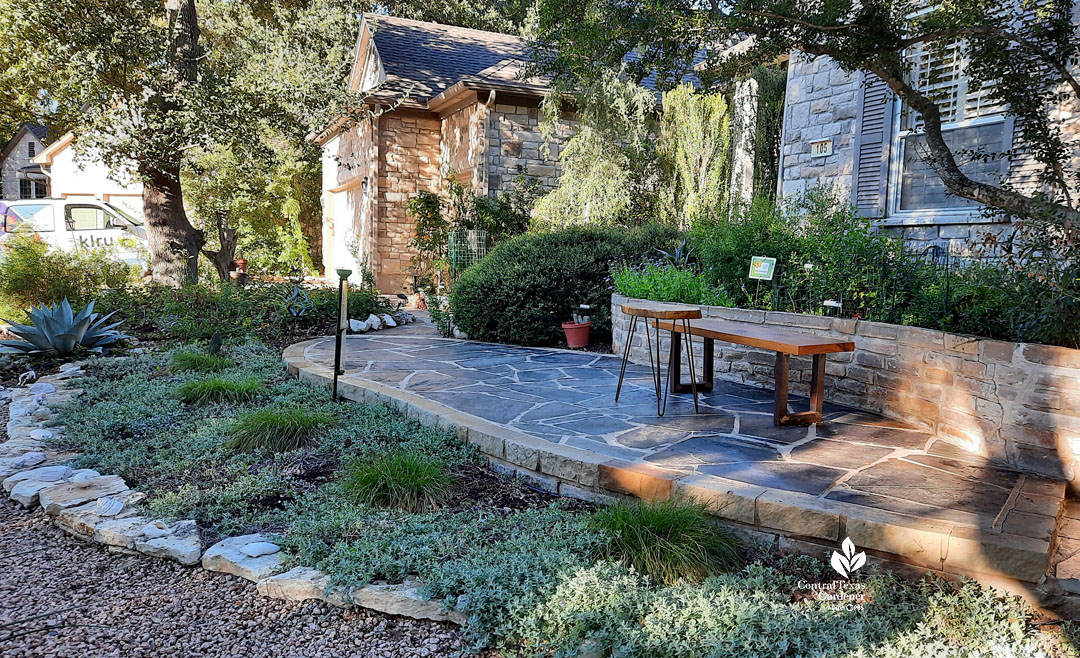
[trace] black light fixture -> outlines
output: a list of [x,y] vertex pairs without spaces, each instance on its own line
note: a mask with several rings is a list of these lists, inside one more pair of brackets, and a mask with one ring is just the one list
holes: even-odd
[[338,401],[338,376],[344,373],[341,367],[341,356],[343,339],[349,323],[348,310],[348,296],[347,281],[353,272],[348,269],[340,268],[336,270],[339,277],[339,297],[338,320],[336,329],[333,389],[333,400]]

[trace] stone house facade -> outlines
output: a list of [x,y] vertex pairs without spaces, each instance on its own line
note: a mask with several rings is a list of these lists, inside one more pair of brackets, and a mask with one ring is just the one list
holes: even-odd
[[[906,108],[880,79],[864,71],[846,72],[830,57],[813,58],[794,52],[789,59],[778,184],[780,196],[788,196],[818,185],[833,187],[852,202],[861,215],[873,218],[886,232],[904,238],[915,249],[927,249],[933,244],[954,254],[969,254],[987,232],[1001,236],[1011,230],[1007,218],[985,215],[979,205],[948,193],[940,179],[921,157],[920,117]],[[974,179],[996,184],[1007,183],[1030,194],[1038,190],[1038,166],[1025,152],[1020,129],[1007,110],[987,95],[989,83],[978,89],[966,82],[962,50],[954,48],[943,53],[907,52],[916,81],[942,99],[946,138],[953,142],[954,153],[964,150],[1000,155],[984,161],[957,155],[962,168]],[[1064,102],[1052,111],[1067,138],[1073,138],[1075,159],[1080,165],[1080,107]]]
[[7,200],[31,198],[41,198],[49,196],[48,179],[34,161],[35,157],[45,149],[45,143],[48,131],[47,127],[35,124],[24,124],[0,151],[0,198]]
[[341,120],[315,138],[322,149],[323,183],[323,262],[328,275],[338,268],[350,268],[358,281],[361,268],[369,268],[383,292],[411,291],[414,221],[407,209],[409,200],[419,192],[442,192],[447,178],[453,176],[480,196],[510,190],[520,166],[546,190],[554,186],[559,174],[558,158],[562,141],[569,137],[573,120],[562,117],[554,139],[547,146],[540,127],[544,119],[539,108],[546,87],[538,82],[517,79],[527,54],[522,40],[514,36],[366,13],[360,26],[349,90],[363,94],[371,117],[361,120]]

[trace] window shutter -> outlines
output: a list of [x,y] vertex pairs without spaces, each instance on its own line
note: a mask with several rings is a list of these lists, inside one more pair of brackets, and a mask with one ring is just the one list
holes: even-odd
[[856,135],[853,183],[853,202],[859,215],[866,217],[882,217],[886,208],[890,144],[892,139],[892,127],[894,94],[885,82],[873,74],[866,73],[864,83],[861,88],[858,107],[858,127]]

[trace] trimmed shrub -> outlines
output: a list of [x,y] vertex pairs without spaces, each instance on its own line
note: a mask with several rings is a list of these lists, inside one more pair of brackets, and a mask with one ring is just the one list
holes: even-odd
[[235,365],[231,359],[224,357],[200,352],[186,351],[176,351],[171,358],[170,367],[175,372],[195,372],[204,373],[219,372]]
[[263,450],[276,453],[288,452],[305,447],[322,431],[335,423],[336,419],[328,413],[297,407],[269,407],[245,413],[237,417],[229,431],[225,447],[236,452],[249,452],[255,450]]
[[236,379],[214,376],[200,380],[194,380],[186,382],[177,389],[177,396],[187,404],[221,403],[226,402],[235,403],[248,401],[266,389],[257,377],[249,377]]
[[455,284],[450,297],[454,322],[473,339],[525,345],[556,345],[562,340],[561,322],[569,320],[581,304],[589,304],[593,335],[602,339],[610,334],[610,268],[617,262],[636,263],[655,254],[655,248],[671,249],[678,242],[679,232],[671,227],[653,225],[634,229],[606,227],[574,227],[562,230],[523,235],[500,244],[482,261],[469,268]]
[[454,482],[453,476],[447,472],[445,463],[440,459],[419,453],[396,450],[379,452],[369,456],[355,459],[347,464],[341,479],[341,488],[344,493],[358,502],[375,506],[397,508],[408,512],[417,513],[439,507],[447,498]]
[[687,501],[670,500],[661,502],[639,501],[620,501],[596,512],[592,522],[609,537],[606,552],[608,556],[659,582],[670,585],[683,580],[700,581],[712,574],[730,571],[738,567],[739,561],[734,540],[716,525],[705,506]]

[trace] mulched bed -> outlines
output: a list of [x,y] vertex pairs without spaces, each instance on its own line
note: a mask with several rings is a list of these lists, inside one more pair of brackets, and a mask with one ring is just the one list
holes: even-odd
[[489,467],[475,466],[463,466],[453,471],[458,482],[450,506],[451,510],[475,507],[508,512],[546,507],[555,500],[563,500],[564,508],[576,512],[586,512],[594,510],[596,505],[575,499],[562,497],[530,487],[526,481],[511,478],[494,472]]

